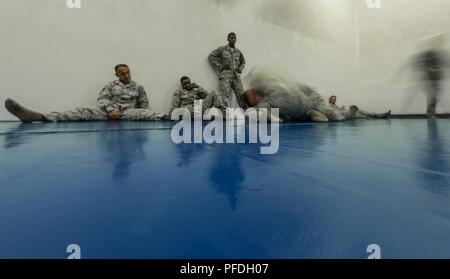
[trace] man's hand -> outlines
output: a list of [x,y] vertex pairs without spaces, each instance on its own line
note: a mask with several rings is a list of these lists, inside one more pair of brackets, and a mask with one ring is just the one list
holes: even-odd
[[222,72],[226,70],[232,70],[232,68],[228,65],[224,66],[223,66],[220,72]]
[[111,120],[118,120],[120,117],[120,112],[116,110],[114,110],[108,113],[108,119]]

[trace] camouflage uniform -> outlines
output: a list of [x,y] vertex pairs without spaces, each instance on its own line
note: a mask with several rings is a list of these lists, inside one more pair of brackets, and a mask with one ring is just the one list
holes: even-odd
[[63,112],[54,112],[43,115],[49,121],[76,121],[99,120],[107,120],[107,114],[114,110],[120,111],[120,120],[159,120],[165,115],[163,114],[154,112],[149,105],[145,90],[142,86],[133,81],[127,84],[124,84],[118,80],[108,83],[101,91],[97,101],[98,108],[76,108],[75,110]]
[[174,109],[179,108],[185,108],[189,110],[193,116],[194,112],[194,105],[195,101],[199,100],[203,100],[202,105],[202,114],[208,109],[214,107],[224,110],[221,97],[214,91],[210,93],[204,89],[200,87],[189,90],[180,87],[174,92],[173,96],[169,115],[171,115]]
[[246,61],[242,53],[239,49],[230,47],[231,46],[227,45],[214,50],[209,56],[208,60],[219,79],[219,89],[223,104],[227,107],[230,107],[230,102],[228,94],[232,88],[233,89],[240,107],[245,109],[247,106],[243,96],[244,90],[240,76],[245,66]]
[[391,115],[390,111],[388,112],[379,114],[361,110],[356,106],[352,105],[348,110],[344,107],[339,108],[338,106],[334,105],[333,108],[337,107],[345,119],[349,120],[354,119],[372,119],[383,118],[381,119],[387,118]]
[[359,110],[352,114],[350,112],[350,117],[349,115],[348,119],[376,119],[378,118],[383,119],[387,118],[391,115],[390,112],[382,113],[381,114],[364,111]]
[[344,107],[340,107],[335,104],[329,103],[330,107],[336,110],[337,111],[344,111],[347,109]]

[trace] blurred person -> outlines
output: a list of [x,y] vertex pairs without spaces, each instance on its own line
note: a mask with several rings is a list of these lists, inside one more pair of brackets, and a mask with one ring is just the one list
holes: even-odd
[[448,74],[447,72],[450,67],[449,57],[448,53],[444,48],[446,41],[446,37],[444,33],[440,33],[426,38],[421,41],[420,50],[409,59],[406,64],[401,67],[392,79],[396,79],[401,73],[407,69],[411,69],[421,82],[427,99],[426,111],[427,117],[435,117],[437,104],[438,105],[442,90],[443,82],[446,78]]
[[279,108],[279,117],[282,122],[299,121],[308,121],[321,123],[344,120],[344,116],[338,111],[327,104],[320,94],[310,87],[299,83],[293,80],[286,78],[266,67],[256,67],[246,77],[251,89],[247,90],[244,95],[248,106],[257,109],[265,108],[269,109],[274,108]]

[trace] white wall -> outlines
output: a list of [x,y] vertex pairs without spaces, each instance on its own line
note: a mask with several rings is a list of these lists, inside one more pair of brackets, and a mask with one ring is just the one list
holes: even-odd
[[[450,0],[382,0],[381,9],[368,9],[364,1],[360,2],[360,50],[361,72],[360,76],[362,105],[376,111],[381,111],[390,108],[396,113],[425,113],[426,107],[426,100],[422,90],[422,86],[417,78],[413,79],[412,72],[407,70],[395,78],[401,67],[406,64],[407,59],[413,54],[420,50],[421,39],[440,32],[448,32],[447,37],[450,33]],[[438,112],[450,112],[450,88],[447,80],[445,84],[441,102]],[[445,49],[450,50],[450,46],[446,45]]]
[[[144,84],[154,108],[160,112],[168,109],[172,93],[176,87],[180,76],[186,74],[209,89],[215,89],[217,82],[207,63],[207,56],[214,48],[226,44],[226,34],[231,31],[238,33],[238,46],[244,53],[248,61],[246,73],[255,65],[277,65],[289,72],[299,80],[315,86],[326,96],[332,93],[341,96],[340,102],[350,102],[358,99],[357,31],[358,0],[128,0],[82,0],[82,9],[67,9],[65,0],[0,0],[0,79],[2,86],[0,93],[1,100],[11,97],[23,104],[39,111],[62,111],[78,106],[93,106],[99,91],[107,81],[114,79],[113,66],[119,63],[130,64],[134,80]],[[14,119],[3,107],[0,111],[0,120]]]

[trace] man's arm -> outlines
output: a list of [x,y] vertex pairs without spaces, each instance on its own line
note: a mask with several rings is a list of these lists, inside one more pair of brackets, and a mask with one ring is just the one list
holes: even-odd
[[240,59],[239,57],[240,63],[238,68],[238,72],[241,73],[242,73],[242,72],[244,69],[246,62],[244,55],[243,56],[242,52],[240,52]]
[[173,96],[169,113],[169,117],[175,109],[180,107],[181,106],[180,95],[180,89],[178,89],[174,92]]
[[196,90],[196,97],[200,99],[205,99],[209,93],[209,92],[200,86],[196,85],[195,85],[197,89]]
[[99,96],[97,100],[97,106],[101,109],[109,113],[110,112],[117,109],[117,107],[111,102],[112,94],[111,96],[112,83],[108,83],[100,92]]
[[217,76],[219,76],[223,68],[222,61],[221,52],[221,48],[219,48],[215,50],[209,55],[208,60],[210,64]]
[[143,86],[139,85],[138,88],[138,97],[137,104],[138,108],[146,109],[149,107],[149,103],[148,100],[147,95]]

